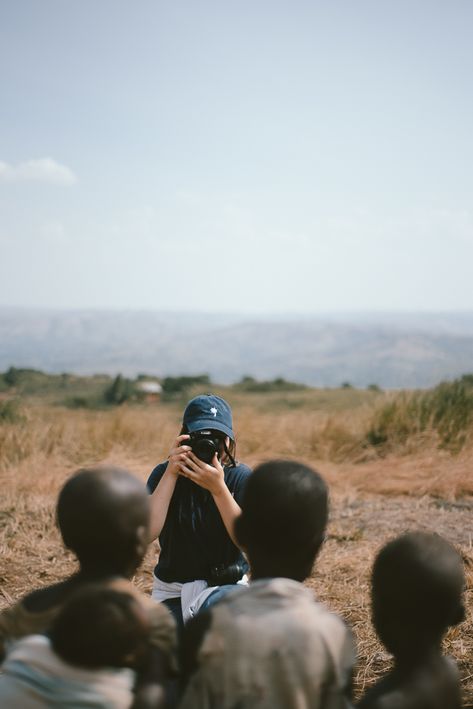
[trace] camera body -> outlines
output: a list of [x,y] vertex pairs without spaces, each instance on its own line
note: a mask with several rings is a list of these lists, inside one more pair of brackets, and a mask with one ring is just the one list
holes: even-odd
[[213,430],[208,429],[189,433],[190,437],[188,441],[185,441],[185,445],[189,445],[196,456],[205,463],[210,464],[214,458],[215,454],[219,455],[222,441],[222,435]]

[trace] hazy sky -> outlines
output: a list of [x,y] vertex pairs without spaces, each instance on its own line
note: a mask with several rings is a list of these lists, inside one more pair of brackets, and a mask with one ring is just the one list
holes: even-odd
[[473,0],[238,0],[140,0],[125,2],[118,0],[2,0],[0,10],[0,305],[139,308],[261,312],[311,312],[341,310],[428,310],[473,309],[473,86]]

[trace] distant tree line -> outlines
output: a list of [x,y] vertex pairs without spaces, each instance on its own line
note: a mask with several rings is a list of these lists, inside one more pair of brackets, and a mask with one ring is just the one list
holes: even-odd
[[[145,398],[139,386],[144,381],[152,381],[159,382],[161,389],[161,398],[165,401],[177,400],[197,390],[208,391],[218,386],[207,374],[172,376],[162,378],[142,373],[138,374],[136,378],[129,378],[120,373],[114,377],[104,374],[81,376],[68,373],[49,374],[33,368],[23,368],[11,366],[4,373],[0,373],[0,391],[11,391],[20,395],[51,394],[65,392],[68,406],[79,408],[84,407],[95,408],[103,406],[118,406],[131,401],[139,401]],[[237,391],[251,393],[281,393],[309,389],[307,385],[291,381],[281,377],[268,380],[259,380],[249,374],[231,386]],[[377,384],[371,384],[366,388],[375,392],[381,391]],[[345,389],[354,388],[351,383],[344,381],[340,386]]]
[[[34,395],[46,396],[52,403],[64,404],[71,408],[101,408],[146,400],[149,396],[141,385],[147,381],[159,383],[161,389],[159,397],[164,402],[180,401],[199,392],[209,391],[219,387],[208,374],[173,376],[161,378],[143,373],[138,374],[136,378],[130,378],[120,373],[114,377],[104,374],[81,376],[68,373],[51,374],[32,368],[10,366],[6,371],[0,374],[0,392],[6,392],[10,397]],[[306,385],[278,377],[268,380],[259,380],[249,374],[231,386],[236,391],[247,393],[283,393],[308,389]],[[13,404],[5,405],[4,418],[13,417]],[[376,384],[370,384],[367,388],[372,391],[381,391]],[[340,388],[351,389],[352,385],[348,382],[343,382]],[[53,398],[60,397],[59,401]]]

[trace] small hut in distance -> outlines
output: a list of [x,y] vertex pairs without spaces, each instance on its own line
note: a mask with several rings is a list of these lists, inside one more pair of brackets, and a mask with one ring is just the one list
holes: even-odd
[[136,383],[136,390],[138,398],[142,401],[149,403],[155,403],[160,400],[162,391],[162,387],[160,383],[154,380],[142,379]]

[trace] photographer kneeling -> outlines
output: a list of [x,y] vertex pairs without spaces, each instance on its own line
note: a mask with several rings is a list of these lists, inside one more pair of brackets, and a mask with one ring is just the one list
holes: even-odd
[[199,611],[210,605],[244,576],[248,566],[236,543],[233,530],[234,521],[241,512],[240,505],[246,481],[251,472],[247,465],[235,462],[235,445],[231,410],[226,401],[219,397],[209,394],[195,397],[188,404],[184,412],[182,429],[171,450],[168,461],[157,466],[152,472],[147,483],[151,496],[151,539],[158,537],[161,549],[158,562],[154,570],[153,599],[166,604],[180,627]]

